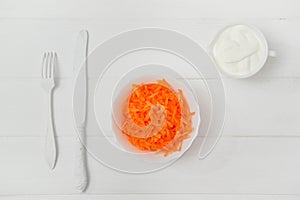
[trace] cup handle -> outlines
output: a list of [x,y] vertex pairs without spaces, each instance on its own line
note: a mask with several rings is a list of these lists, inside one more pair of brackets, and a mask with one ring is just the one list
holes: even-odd
[[275,50],[269,50],[268,55],[271,57],[277,57],[277,54]]

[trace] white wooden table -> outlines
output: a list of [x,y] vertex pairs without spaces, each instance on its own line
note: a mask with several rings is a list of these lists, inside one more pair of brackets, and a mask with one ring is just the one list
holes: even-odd
[[[16,0],[0,0],[0,199],[83,199],[83,197],[74,193],[73,160],[75,136],[73,126],[71,105],[73,68],[72,61],[76,37],[79,30],[86,27],[90,33],[90,50],[110,37],[122,31],[135,28],[152,26],[172,29],[186,34],[205,47],[221,27],[233,22],[240,22],[254,25],[261,29],[268,39],[270,48],[277,50],[279,56],[268,61],[264,69],[255,77],[245,80],[224,79],[228,99],[227,108],[228,114],[223,135],[213,153],[204,160],[198,160],[196,155],[199,147],[196,142],[183,158],[167,169],[147,175],[129,175],[116,172],[104,167],[88,156],[90,184],[85,194],[84,199],[195,199],[224,200],[257,199],[261,200],[286,199],[293,200],[300,199],[300,35],[300,2],[295,0],[249,1],[229,0],[225,1],[173,0],[88,0],[30,0],[26,1]],[[58,138],[59,154],[57,165],[54,171],[49,171],[44,158],[43,144],[46,121],[46,108],[43,92],[40,85],[40,74],[42,53],[47,50],[56,50],[59,56],[59,84],[54,94],[54,113]]]

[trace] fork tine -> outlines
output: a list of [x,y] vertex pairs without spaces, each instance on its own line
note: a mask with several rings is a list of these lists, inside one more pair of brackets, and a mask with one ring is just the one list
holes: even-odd
[[46,51],[43,55],[42,68],[41,72],[42,78],[45,78],[45,74],[46,60],[46,55],[47,57]]
[[49,56],[50,58],[49,52],[47,52],[46,59],[45,72],[45,78],[48,78],[48,74],[49,62]]
[[56,52],[53,52],[52,62],[51,71],[51,77],[53,80],[54,76],[54,72],[55,68],[54,70],[56,63],[57,59],[56,61],[57,57]]
[[51,57],[50,55],[49,68],[49,72],[48,70],[49,74],[49,78],[52,78],[53,77],[52,73],[54,60],[54,53],[52,52],[50,53]]
[[48,52],[48,57],[47,72],[47,79],[51,78],[50,77],[50,72],[51,68],[50,70],[51,66],[52,54],[51,52]]
[[48,52],[47,63],[47,78],[50,78],[50,70],[51,58],[51,54],[52,53]]
[[49,80],[50,76],[50,72],[51,68],[50,70],[51,66],[52,53],[50,52],[48,52],[48,59],[47,72],[47,77]]

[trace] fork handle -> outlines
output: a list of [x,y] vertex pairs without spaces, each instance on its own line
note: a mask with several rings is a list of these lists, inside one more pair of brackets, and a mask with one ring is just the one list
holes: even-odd
[[76,180],[76,185],[75,185],[78,192],[84,192],[87,186],[88,182],[88,177],[86,165],[86,150],[82,143],[83,142],[84,144],[86,139],[85,136],[85,126],[82,125],[77,127],[79,137],[75,138],[76,139],[76,143],[74,165],[74,173]]
[[48,120],[46,133],[45,142],[45,152],[46,160],[50,169],[54,169],[56,163],[57,153],[55,136],[53,120],[52,107],[52,89],[49,93],[48,100]]

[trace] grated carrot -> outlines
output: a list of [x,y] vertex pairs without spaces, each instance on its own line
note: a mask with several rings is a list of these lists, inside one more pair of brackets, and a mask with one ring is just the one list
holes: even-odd
[[137,148],[144,151],[150,151],[164,154],[166,156],[177,151],[181,151],[183,141],[188,138],[193,129],[192,124],[192,118],[193,112],[191,112],[186,100],[183,95],[182,91],[175,92],[169,83],[163,79],[164,80],[158,80],[157,83],[142,84],[138,85],[134,84],[131,92],[128,98],[125,102],[122,110],[124,119],[122,123],[122,133],[126,135],[130,143]]

